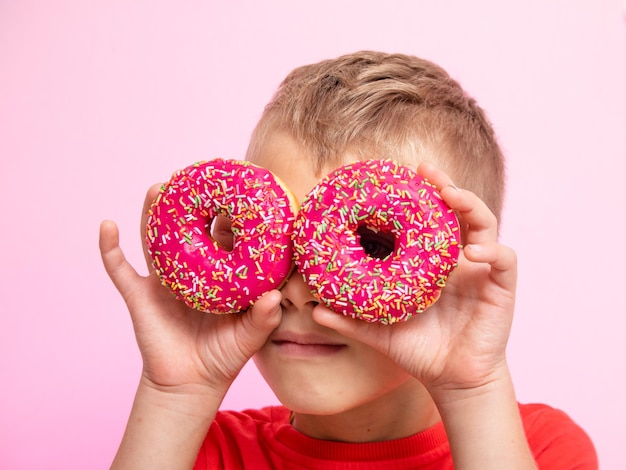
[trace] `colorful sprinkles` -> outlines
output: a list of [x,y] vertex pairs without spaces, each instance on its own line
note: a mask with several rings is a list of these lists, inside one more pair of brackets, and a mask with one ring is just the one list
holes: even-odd
[[[349,164],[331,173],[308,194],[296,218],[293,235],[296,265],[311,288],[328,307],[342,314],[367,321],[388,324],[405,321],[415,314],[422,312],[438,299],[449,275],[456,266],[461,246],[459,224],[455,214],[442,200],[434,186],[411,170],[391,160],[367,160]],[[379,231],[393,234],[396,240],[394,251],[383,260],[367,255],[359,240],[358,228],[363,225]]]
[[[239,312],[248,308],[264,293],[281,285],[292,269],[293,252],[291,238],[295,218],[290,197],[269,171],[245,161],[216,159],[206,162],[199,162],[175,173],[161,189],[148,214],[146,237],[148,250],[161,282],[190,307],[205,312],[223,314]],[[207,232],[213,219],[220,214],[231,220],[233,235],[233,249],[229,251],[219,245]]]

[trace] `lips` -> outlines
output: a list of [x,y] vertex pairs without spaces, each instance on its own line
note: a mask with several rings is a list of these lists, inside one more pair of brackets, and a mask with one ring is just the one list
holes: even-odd
[[280,353],[292,356],[303,356],[307,357],[318,356],[326,356],[335,354],[347,347],[347,345],[333,340],[317,334],[300,334],[292,332],[275,332],[270,339],[271,342]]

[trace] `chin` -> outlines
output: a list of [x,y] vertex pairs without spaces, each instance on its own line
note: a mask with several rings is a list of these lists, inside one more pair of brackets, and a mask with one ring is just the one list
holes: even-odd
[[323,396],[316,396],[309,394],[300,393],[282,397],[278,396],[279,401],[287,408],[295,413],[301,414],[321,416],[328,416],[337,415],[352,410],[360,405],[355,400],[339,400],[329,398],[328,393]]
[[363,399],[363,397],[352,396],[352,392],[347,394],[344,387],[338,388],[328,384],[322,380],[318,380],[314,383],[310,380],[300,380],[296,377],[291,377],[291,379],[281,380],[266,380],[266,381],[282,405],[294,412],[299,413],[315,415],[332,415],[341,413],[357,406]]

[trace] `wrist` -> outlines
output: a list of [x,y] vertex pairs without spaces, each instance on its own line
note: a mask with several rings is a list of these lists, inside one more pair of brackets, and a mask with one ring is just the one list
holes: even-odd
[[430,389],[430,392],[435,402],[447,432],[455,465],[459,469],[469,468],[494,469],[508,468],[525,469],[537,469],[527,442],[521,419],[512,381],[506,362],[504,362],[480,382],[467,386],[447,386]]
[[192,468],[200,448],[215,417],[223,396],[207,387],[201,385],[167,386],[157,385],[145,377],[141,378],[123,439],[111,468]]
[[182,417],[203,419],[208,416],[212,420],[224,397],[228,388],[221,390],[206,384],[198,384],[192,383],[177,385],[170,385],[158,384],[142,374],[138,387],[136,397],[144,403],[174,414],[178,414]]
[[483,400],[488,400],[495,396],[505,397],[515,400],[512,381],[506,360],[502,360],[499,364],[495,365],[491,371],[487,374],[482,374],[480,378],[469,383],[465,382],[461,383],[447,383],[432,385],[428,388],[430,394],[439,408],[452,408],[462,406],[470,402],[479,402]]

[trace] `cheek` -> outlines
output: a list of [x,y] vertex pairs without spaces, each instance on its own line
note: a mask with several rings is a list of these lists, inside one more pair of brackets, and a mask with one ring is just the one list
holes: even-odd
[[395,388],[411,376],[387,357],[376,351],[364,346],[359,353],[359,360],[358,371],[355,371],[355,376],[359,379],[358,383],[362,384],[365,390],[374,395],[383,394]]
[[271,386],[272,376],[271,372],[272,368],[269,362],[268,354],[267,350],[269,346],[267,344],[253,356],[253,360],[257,368],[263,377],[266,382]]

